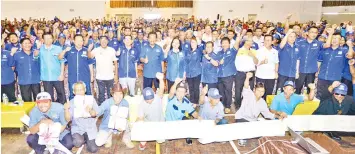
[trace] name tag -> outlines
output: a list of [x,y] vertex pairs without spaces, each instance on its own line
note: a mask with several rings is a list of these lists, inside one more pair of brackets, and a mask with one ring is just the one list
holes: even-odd
[[313,47],[317,47],[317,44],[313,44]]

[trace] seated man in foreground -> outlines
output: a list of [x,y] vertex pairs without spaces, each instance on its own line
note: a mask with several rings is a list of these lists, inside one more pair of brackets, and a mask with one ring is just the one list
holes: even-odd
[[30,117],[29,128],[31,134],[27,136],[27,142],[29,146],[33,149],[34,149],[37,154],[43,154],[45,151],[46,147],[45,145],[41,145],[38,143],[39,139],[39,135],[38,134],[40,130],[40,125],[43,124],[49,125],[55,123],[60,123],[61,125],[61,132],[59,138],[59,142],[70,151],[74,147],[73,143],[71,133],[66,129],[67,123],[66,119],[65,121],[64,110],[63,105],[56,102],[52,102],[50,94],[46,92],[42,92],[37,95],[36,100],[37,105],[34,107],[30,113]]
[[295,85],[293,81],[286,81],[283,88],[283,92],[275,96],[270,107],[270,111],[275,114],[279,115],[282,117],[287,117],[287,115],[292,115],[297,105],[303,102],[308,101],[312,101],[314,97],[315,93],[314,88],[315,90],[315,85],[314,83],[308,84],[309,89],[310,87],[310,92],[309,94],[304,96],[296,94],[295,93]]

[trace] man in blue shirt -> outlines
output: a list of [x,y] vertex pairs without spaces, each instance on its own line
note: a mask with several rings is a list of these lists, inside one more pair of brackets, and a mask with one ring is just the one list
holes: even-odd
[[59,54],[58,57],[61,61],[64,57],[65,58],[68,64],[68,81],[70,94],[69,99],[70,99],[74,98],[72,85],[78,81],[82,81],[87,85],[86,88],[87,95],[91,95],[91,90],[90,83],[94,81],[93,70],[93,66],[94,60],[89,58],[88,57],[88,52],[93,48],[93,44],[89,45],[89,49],[83,47],[83,36],[79,34],[78,34],[74,36],[74,42],[75,46],[73,47],[68,47]]
[[64,50],[66,45],[65,46],[66,36],[62,33],[60,33],[57,40],[55,41],[54,45],[56,45],[62,47],[63,51]]
[[70,151],[73,147],[73,142],[72,137],[70,133],[66,128],[68,123],[65,118],[63,105],[59,103],[53,102],[51,101],[51,97],[49,93],[45,92],[42,92],[37,95],[36,101],[37,105],[32,109],[29,116],[30,116],[29,127],[30,135],[28,135],[27,140],[28,145],[33,149],[34,149],[37,154],[42,154],[45,152],[46,146],[44,145],[38,145],[39,135],[37,134],[40,130],[40,125],[43,124],[47,124],[60,123],[61,125],[61,132],[59,138],[59,142]]
[[127,87],[129,90],[129,95],[133,97],[135,94],[135,87],[136,79],[138,76],[136,69],[137,71],[137,64],[139,57],[137,50],[131,46],[133,42],[132,40],[132,36],[128,35],[126,36],[125,36],[123,41],[125,45],[120,47],[117,54],[115,55],[118,57],[119,61],[119,66],[118,70],[119,74],[119,82],[125,90]]
[[[295,76],[299,78],[296,81],[296,93],[301,95],[301,91],[304,85],[308,85],[310,83],[314,83],[315,78],[315,74],[318,70],[317,61],[314,60],[318,58],[320,53],[323,48],[328,48],[330,45],[332,33],[334,31],[328,31],[329,36],[326,43],[324,44],[316,39],[317,35],[318,35],[318,31],[317,27],[309,27],[308,32],[307,39],[303,39],[298,42],[299,52],[299,69],[298,67],[299,73]],[[308,90],[307,94],[310,91]]]
[[108,29],[108,33],[109,41],[108,46],[111,47],[116,51],[118,51],[118,49],[121,45],[120,41],[116,38],[118,37],[114,37],[114,32],[112,28],[110,28]]
[[58,46],[52,44],[53,42],[53,35],[50,33],[45,33],[44,36],[44,42],[45,44],[40,48],[39,53],[38,55],[34,54],[35,58],[39,58],[40,64],[41,79],[43,82],[44,90],[50,94],[51,94],[52,100],[54,100],[54,91],[53,89],[54,87],[57,93],[57,102],[64,104],[66,99],[63,79],[64,81],[64,61],[58,59],[58,55],[62,52],[62,48]]
[[317,85],[317,97],[321,100],[326,99],[326,94],[328,91],[328,87],[335,81],[340,81],[342,77],[342,73],[345,66],[346,60],[347,59],[351,59],[353,56],[353,47],[351,42],[347,43],[349,45],[349,49],[340,48],[339,45],[341,37],[339,32],[332,35],[332,42],[331,47],[323,50],[320,55],[318,59],[319,62],[321,62],[318,78],[319,78]]
[[[239,37],[237,40],[233,48],[230,48],[230,41],[228,37],[224,37],[221,41],[222,47],[222,51],[218,52],[218,53],[222,58],[223,59],[219,62],[218,77],[218,89],[221,93],[222,95],[222,99],[221,101],[226,109],[227,111],[231,107],[232,99],[232,92],[233,84],[232,84],[235,79],[235,75],[237,71],[236,72],[235,60],[237,53],[239,45]],[[230,111],[225,112],[229,114]]]
[[[11,66],[13,62],[11,54],[13,54],[17,51],[16,50],[12,50],[15,52],[11,52],[3,49],[1,51],[1,97],[2,96],[5,94],[6,94],[9,100],[9,102],[13,102],[16,101],[15,92],[15,77],[14,72]],[[3,97],[2,97],[1,98],[2,103],[3,101]]]
[[149,45],[143,47],[140,54],[140,60],[143,64],[144,62],[143,77],[144,77],[143,82],[143,88],[150,87],[152,87],[154,81],[154,87],[159,87],[159,85],[158,81],[155,77],[156,72],[162,72],[162,69],[164,65],[163,59],[164,61],[164,53],[161,47],[156,44],[155,45],[157,36],[156,33],[152,32],[148,34],[149,41]]
[[285,82],[288,81],[295,81],[296,73],[297,60],[299,59],[299,49],[297,44],[295,43],[296,39],[296,33],[291,29],[290,29],[282,40],[279,46],[279,65],[278,74],[279,72],[277,83],[277,90],[283,90],[282,88]]
[[202,63],[201,61],[202,66],[201,81],[203,87],[207,85],[208,85],[209,90],[211,88],[217,88],[218,80],[218,72],[219,60],[221,59],[220,55],[217,54],[213,52],[213,46],[214,44],[210,41],[206,43],[206,52],[202,59]]
[[32,102],[32,96],[35,100],[37,95],[40,91],[40,66],[38,58],[34,58],[34,54],[38,54],[38,50],[31,51],[32,45],[30,39],[26,38],[25,38],[21,40],[22,50],[23,51],[18,52],[10,56],[13,56],[13,61],[12,66],[14,66],[17,71],[18,75],[18,83],[20,86],[21,95],[24,102]]
[[16,50],[17,51],[21,51],[21,46],[19,42],[17,41],[19,40],[17,34],[15,33],[11,33],[7,35],[9,36],[8,37],[10,42],[6,44],[5,45],[5,50],[11,51],[14,47]]
[[287,117],[287,115],[292,115],[297,105],[308,100],[313,100],[314,96],[314,92],[315,86],[313,83],[308,85],[309,89],[310,87],[310,92],[308,96],[304,96],[296,94],[294,94],[295,90],[295,85],[293,81],[287,81],[284,83],[283,90],[284,92],[281,93],[275,96],[270,107],[270,111],[273,113],[278,115],[282,117]]

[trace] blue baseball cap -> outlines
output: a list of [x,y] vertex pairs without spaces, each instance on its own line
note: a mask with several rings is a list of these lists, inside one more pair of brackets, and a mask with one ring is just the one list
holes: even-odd
[[66,38],[66,36],[62,33],[60,33],[58,37],[61,38]]
[[346,84],[342,83],[332,91],[334,92],[332,93],[339,93],[337,94],[347,95],[348,88]]
[[154,92],[152,88],[148,87],[147,87],[143,89],[143,96],[144,100],[149,100],[154,99]]
[[222,97],[219,93],[219,90],[216,88],[212,88],[208,90],[208,97],[210,97],[214,99],[220,99]]
[[141,29],[139,29],[137,33],[139,34],[139,33],[143,34],[143,30]]
[[287,81],[284,83],[284,87],[287,86],[292,86],[294,89],[296,87],[293,81]]

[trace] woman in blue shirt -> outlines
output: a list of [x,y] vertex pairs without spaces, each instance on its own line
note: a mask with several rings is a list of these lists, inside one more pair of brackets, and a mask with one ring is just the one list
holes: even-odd
[[197,104],[199,99],[200,88],[201,74],[202,67],[201,63],[202,57],[202,46],[203,45],[199,46],[195,37],[194,36],[191,40],[191,51],[187,52],[186,55],[186,76],[189,88],[190,100],[192,103]]
[[168,82],[168,89],[169,91],[172,86],[176,78],[181,78],[185,79],[186,77],[186,72],[185,55],[182,51],[181,46],[181,44],[178,37],[174,37],[169,48],[168,46],[164,54],[165,61],[167,62],[167,67],[166,78]]

